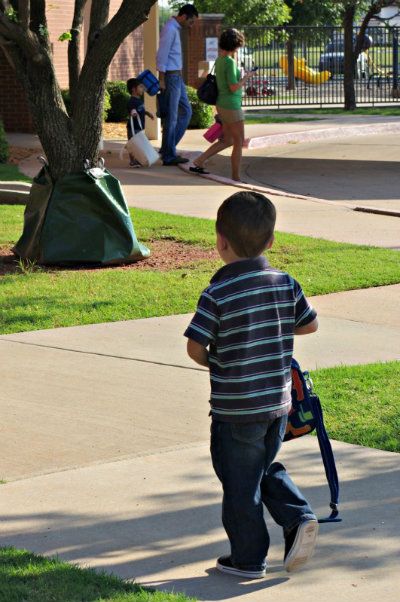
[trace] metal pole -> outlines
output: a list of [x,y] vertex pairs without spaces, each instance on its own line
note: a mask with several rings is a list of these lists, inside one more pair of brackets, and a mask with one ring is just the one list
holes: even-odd
[[398,87],[398,74],[399,76],[398,69],[398,32],[397,28],[393,28],[393,40],[392,44],[393,56],[393,89],[397,89]]

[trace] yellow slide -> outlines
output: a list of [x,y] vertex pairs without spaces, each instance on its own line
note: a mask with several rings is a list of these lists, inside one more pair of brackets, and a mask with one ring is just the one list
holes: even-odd
[[[331,75],[330,71],[325,71],[319,72],[307,67],[306,61],[307,60],[303,58],[299,59],[295,57],[294,60],[294,76],[310,84],[320,84],[324,83],[330,79]],[[287,56],[281,56],[279,60],[279,65],[282,70],[288,75],[288,60]]]

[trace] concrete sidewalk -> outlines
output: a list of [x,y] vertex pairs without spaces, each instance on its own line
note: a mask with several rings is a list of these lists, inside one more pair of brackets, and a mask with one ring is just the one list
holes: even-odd
[[[215,558],[229,551],[220,520],[221,491],[211,466],[207,443],[178,446],[172,450],[159,450],[154,440],[153,449],[147,454],[117,462],[62,472],[2,485],[0,502],[1,524],[0,545],[10,545],[52,555],[85,566],[97,567],[149,586],[187,594],[204,601],[231,600],[263,602],[271,596],[278,597],[280,602],[319,600],[326,602],[397,602],[400,583],[398,569],[398,547],[400,524],[398,520],[399,472],[398,455],[338,443],[334,444],[342,486],[341,523],[321,526],[316,553],[308,567],[296,574],[288,574],[282,569],[283,544],[281,531],[268,519],[272,542],[267,577],[259,581],[242,581],[235,577],[222,575],[215,570]],[[281,459],[304,491],[319,516],[327,516],[329,496],[316,439],[308,437],[284,444]],[[204,423],[209,422],[203,410]],[[185,417],[190,417],[186,404]]]
[[[1,477],[9,482],[1,486],[0,509],[1,523],[0,546],[13,545],[81,564],[104,569],[149,586],[187,594],[208,602],[236,599],[251,602],[264,602],[267,594],[276,592],[282,602],[313,599],[347,602],[397,602],[400,583],[397,568],[400,525],[397,519],[399,501],[399,455],[333,442],[341,484],[341,524],[322,525],[316,555],[310,566],[294,576],[282,571],[283,544],[280,531],[267,516],[272,540],[267,578],[256,582],[242,582],[234,577],[220,575],[214,568],[216,558],[228,550],[220,519],[221,490],[211,467],[208,448],[208,373],[187,362],[182,334],[190,315],[15,334],[0,337],[2,384],[0,396],[3,423]],[[373,290],[378,299],[386,299],[379,307],[363,290],[312,299],[321,316],[321,333],[296,339],[296,355],[305,367],[310,357],[320,365],[330,365],[339,361],[371,361],[387,358],[388,349],[398,359],[399,319],[392,329],[387,326],[399,303],[400,285]],[[280,458],[302,488],[319,516],[327,516],[329,495],[316,438],[307,437],[284,445]],[[359,305],[364,306],[367,324],[356,323]]]
[[[397,128],[398,118],[353,115],[332,117],[314,122],[253,125],[246,125],[246,135],[251,136],[293,132],[298,138],[302,132],[329,128],[334,132],[343,132],[343,127],[348,128],[364,126],[367,135],[322,143],[301,143],[294,146],[289,144],[261,149],[244,150],[244,170],[250,183],[277,188],[268,194],[278,208],[277,228],[282,231],[338,241],[400,249],[400,218],[354,212],[348,192],[348,182],[354,180],[357,204],[400,209],[398,165],[398,137],[387,135],[384,139],[367,134],[378,127],[393,123]],[[120,161],[119,154],[124,143],[120,141],[105,141],[104,154],[107,166],[121,181],[129,206],[199,217],[215,218],[217,209],[223,200],[238,189],[189,174],[178,169],[156,165],[149,169],[132,169],[125,167],[127,160]],[[187,131],[180,147],[185,153],[208,148],[200,130]],[[41,146],[36,136],[18,134],[8,134],[10,144],[32,148]],[[229,150],[210,162],[211,170],[224,175],[229,173]],[[30,159],[21,163],[22,170],[32,177],[38,172],[40,165],[38,161]],[[296,198],[300,194],[316,197],[322,194],[322,201],[315,198]],[[354,160],[361,154],[364,160]],[[371,171],[374,176],[371,187]]]
[[[192,363],[186,355],[183,333],[190,319],[189,315],[182,315],[14,334],[0,336],[0,352],[2,376],[2,389],[0,395],[3,422],[9,427],[2,435],[3,456],[0,477],[9,480],[119,459],[183,444],[200,443],[208,438],[207,402],[209,390],[208,372]],[[400,285],[310,298],[319,313],[320,329],[315,335],[295,338],[295,356],[305,369],[400,359],[400,319],[398,311],[400,304]],[[21,440],[30,442],[28,447],[20,447]]]
[[[400,580],[397,570],[400,527],[398,516],[400,479],[399,455],[335,442],[334,446],[342,488],[342,524],[322,526],[315,560],[300,574],[290,575],[282,570],[283,545],[280,530],[268,519],[272,540],[269,571],[265,580],[247,583],[215,572],[215,558],[228,550],[220,519],[221,491],[209,461],[208,374],[188,361],[182,334],[191,316],[183,315],[0,336],[0,403],[3,426],[0,477],[8,482],[0,487],[1,545],[11,545],[108,570],[146,585],[177,592],[181,591],[207,602],[235,599],[245,602],[263,602],[272,593],[282,602],[322,599],[326,602],[397,602]],[[314,297],[312,301],[319,313],[321,326],[317,335],[296,338],[295,357],[307,368],[400,359],[400,285]],[[235,190],[160,165],[148,170],[122,169],[114,151],[122,146],[120,142],[111,148],[109,164],[122,182],[130,205],[169,212],[214,218],[218,204]],[[278,208],[279,230],[345,241],[400,248],[400,219],[358,214],[342,204],[296,199],[280,195],[273,198]],[[329,494],[316,439],[310,436],[284,445],[281,457],[321,517],[328,513]],[[185,140],[186,151],[198,149],[199,133]]]

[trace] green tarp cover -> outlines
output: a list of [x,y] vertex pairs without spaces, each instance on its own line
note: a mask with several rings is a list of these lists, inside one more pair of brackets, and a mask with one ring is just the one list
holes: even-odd
[[67,175],[53,183],[45,166],[34,180],[24,216],[24,228],[22,236],[15,247],[16,255],[46,264],[98,263],[121,262],[125,260],[138,260],[149,256],[150,251],[137,240],[129,212],[119,181],[106,170],[97,168]]

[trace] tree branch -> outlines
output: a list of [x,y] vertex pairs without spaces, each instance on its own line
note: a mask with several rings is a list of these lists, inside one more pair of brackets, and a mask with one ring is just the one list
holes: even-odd
[[46,14],[46,0],[31,0],[31,18],[36,27],[40,24],[47,25]]
[[390,4],[394,4],[392,0],[377,0],[373,2],[364,17],[357,36],[355,48],[354,52],[356,58],[359,56],[363,49],[364,39],[366,32],[366,30],[372,17],[376,14],[379,13],[382,8]]
[[18,13],[19,21],[23,29],[26,30],[29,28],[30,20],[30,0],[18,0]]
[[113,57],[124,39],[133,31],[148,19],[148,15],[153,4],[155,4],[156,0],[143,0],[140,2],[136,2],[134,8],[132,5],[132,0],[123,0],[122,4],[117,12],[108,24],[103,28],[98,37],[88,49],[83,67],[81,76],[85,79],[91,75],[96,80],[102,74],[107,71]]
[[108,24],[109,14],[110,0],[92,0],[90,19],[89,38],[88,36],[89,45],[88,43],[89,49],[99,36],[104,28]]
[[69,79],[69,91],[70,89],[72,107],[74,107],[74,99],[76,90],[78,83],[81,68],[80,53],[80,48],[82,27],[84,16],[84,10],[88,0],[76,0],[72,25],[70,32],[72,37],[68,45],[68,57]]

